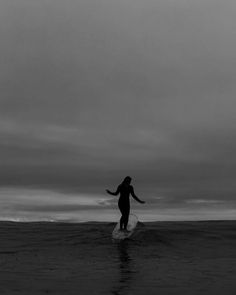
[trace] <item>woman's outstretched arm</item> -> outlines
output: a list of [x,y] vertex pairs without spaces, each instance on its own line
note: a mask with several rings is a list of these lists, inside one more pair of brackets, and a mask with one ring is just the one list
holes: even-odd
[[143,204],[146,202],[141,200],[135,195],[133,187],[131,185],[131,194],[134,199],[138,202]]
[[120,190],[119,185],[116,191],[117,192],[111,192],[111,191],[107,189],[106,192],[111,195],[114,195],[115,196],[119,194]]

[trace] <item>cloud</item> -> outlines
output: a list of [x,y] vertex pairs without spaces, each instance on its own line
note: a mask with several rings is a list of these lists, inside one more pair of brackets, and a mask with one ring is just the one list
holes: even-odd
[[226,202],[222,200],[213,200],[199,199],[195,199],[193,200],[186,200],[186,203],[195,204],[207,204],[205,205],[210,204],[223,204]]
[[93,209],[101,207],[99,208],[111,207],[113,203],[113,198],[104,196],[84,194],[62,194],[62,193],[53,191],[36,189],[8,188],[0,188],[0,199],[1,209],[0,216],[7,213],[11,212],[16,214],[26,212],[32,212],[37,213],[40,217],[40,213],[44,213],[48,212],[52,214],[56,212],[73,212],[83,210],[87,208]]

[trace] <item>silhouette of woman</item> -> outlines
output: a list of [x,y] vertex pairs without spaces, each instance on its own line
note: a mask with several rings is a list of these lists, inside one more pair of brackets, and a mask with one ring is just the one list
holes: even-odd
[[135,194],[134,191],[133,186],[130,185],[131,181],[132,180],[130,176],[126,176],[123,181],[118,187],[115,193],[108,190],[105,191],[108,193],[108,194],[116,196],[116,195],[120,194],[120,197],[118,202],[118,206],[122,215],[120,221],[120,230],[124,230],[127,231],[127,226],[129,217],[130,209],[130,204],[129,195],[131,194],[132,197],[138,202],[144,204],[145,202],[140,200]]

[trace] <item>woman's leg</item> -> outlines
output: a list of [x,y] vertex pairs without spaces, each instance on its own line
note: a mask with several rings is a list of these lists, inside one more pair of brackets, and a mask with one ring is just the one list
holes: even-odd
[[123,228],[124,222],[123,214],[120,219],[120,230],[124,229]]
[[129,217],[130,211],[130,207],[127,207],[123,216],[124,224],[124,229],[127,230],[127,228]]
[[120,222],[120,230],[124,229],[123,228],[124,222],[124,207],[121,202],[118,202],[118,206],[122,216],[121,215]]
[[127,229],[128,219],[129,219],[130,207],[129,205],[125,204],[118,203],[120,211],[122,215],[120,219],[120,230]]

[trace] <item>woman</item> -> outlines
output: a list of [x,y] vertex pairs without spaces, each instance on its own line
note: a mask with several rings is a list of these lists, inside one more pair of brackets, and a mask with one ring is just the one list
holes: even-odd
[[131,195],[134,199],[140,203],[144,204],[145,202],[140,200],[135,194],[134,191],[133,187],[130,184],[132,179],[131,179],[128,175],[118,187],[115,193],[108,190],[105,191],[108,193],[108,194],[116,196],[116,195],[120,194],[120,197],[118,203],[119,208],[122,215],[120,221],[120,230],[128,231],[127,230],[127,226],[129,217],[130,209],[130,202],[129,197],[130,193]]

